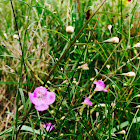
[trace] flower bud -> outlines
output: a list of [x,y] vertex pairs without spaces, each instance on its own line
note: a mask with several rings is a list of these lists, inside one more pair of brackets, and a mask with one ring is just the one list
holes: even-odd
[[117,37],[113,37],[104,41],[103,42],[115,43],[119,43],[119,38]]
[[136,75],[135,72],[131,71],[132,72],[123,73],[121,74],[129,77],[134,77]]
[[74,27],[72,26],[67,26],[66,28],[66,32],[70,34],[74,32]]
[[14,40],[15,39],[19,39],[19,36],[15,34],[16,35],[13,35]]
[[65,116],[63,116],[59,119],[62,120],[66,119],[65,118]]
[[68,80],[64,80],[62,83],[62,84],[67,83],[68,83]]
[[108,24],[108,28],[110,32],[112,28],[112,27],[111,23],[109,26]]
[[107,68],[110,69],[110,65],[106,65]]
[[134,97],[140,97],[140,94],[138,94]]
[[138,43],[137,43],[132,47],[140,47],[140,42]]
[[84,70],[89,70],[88,63],[86,63],[80,66],[78,66],[78,69],[80,69],[80,68]]
[[139,105],[137,106],[136,107],[136,108],[140,108],[140,105]]
[[73,83],[76,85],[78,85],[78,83],[75,78],[74,78],[72,82]]
[[117,136],[113,133],[110,134],[115,137]]
[[124,134],[125,136],[126,132],[125,130],[122,130],[117,133],[119,134]]
[[96,106],[100,107],[105,107],[107,106],[103,103],[101,103]]
[[89,81],[93,81],[94,79],[94,77],[93,77],[89,79],[91,80]]

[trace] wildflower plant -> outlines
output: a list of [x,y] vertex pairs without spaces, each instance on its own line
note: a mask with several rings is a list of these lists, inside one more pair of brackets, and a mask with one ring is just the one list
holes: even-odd
[[0,104],[1,108],[0,119],[0,139],[4,140],[9,139],[13,140],[19,139],[28,140],[38,139],[42,140],[49,139],[47,140],[57,139],[80,140],[87,139],[92,140],[97,139],[120,139],[124,140],[135,139],[139,139],[140,135],[139,99],[140,97],[139,87],[140,61],[140,54],[139,50],[140,44],[140,30],[139,17],[140,7],[139,0],[123,0],[113,1],[101,0],[97,1],[77,0],[67,0],[25,1],[11,1],[0,1],[0,14],[1,18],[0,43]]

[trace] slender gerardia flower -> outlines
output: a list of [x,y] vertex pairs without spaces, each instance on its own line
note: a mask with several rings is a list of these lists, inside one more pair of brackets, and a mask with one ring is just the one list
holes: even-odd
[[36,109],[39,111],[44,111],[48,109],[50,104],[53,104],[55,101],[55,97],[56,97],[54,92],[51,92],[47,91],[46,87],[41,86],[36,88],[35,87],[34,93],[30,93],[29,91],[29,97],[30,101],[34,104]]
[[107,92],[107,89],[105,89],[105,85],[103,81],[101,80],[97,81],[99,82],[95,81],[94,80],[94,84],[96,84],[96,87],[94,91],[100,91]]
[[47,125],[43,124],[43,128],[47,129],[46,130],[46,131],[50,131],[54,129],[55,127],[56,126],[51,124],[53,123],[50,122],[48,123],[45,124]]
[[85,98],[84,102],[82,103],[90,106],[94,105],[93,104],[90,100],[89,98]]

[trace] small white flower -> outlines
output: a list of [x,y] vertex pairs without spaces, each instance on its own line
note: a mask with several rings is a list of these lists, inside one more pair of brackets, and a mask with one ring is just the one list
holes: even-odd
[[115,43],[119,43],[119,38],[117,37],[113,37],[104,41],[103,42]]
[[137,43],[132,47],[140,47],[140,42],[138,43]]
[[134,77],[136,75],[135,72],[131,71],[132,72],[123,73],[121,74],[129,77]]
[[67,26],[66,28],[66,32],[70,34],[74,32],[74,27],[72,26]]

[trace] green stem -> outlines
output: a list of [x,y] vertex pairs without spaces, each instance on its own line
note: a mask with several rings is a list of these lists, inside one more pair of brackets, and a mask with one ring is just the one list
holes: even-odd
[[55,64],[53,68],[50,72],[45,81],[43,85],[44,86],[46,82],[47,82],[51,75],[59,64],[64,56],[65,56],[67,52],[70,48],[75,42],[77,38],[78,38],[80,34],[87,25],[92,18],[97,12],[105,2],[107,0],[103,0],[103,1],[99,6],[93,13],[83,26],[80,30],[75,37],[70,43],[70,44],[67,48],[63,54],[59,59],[56,64]]

